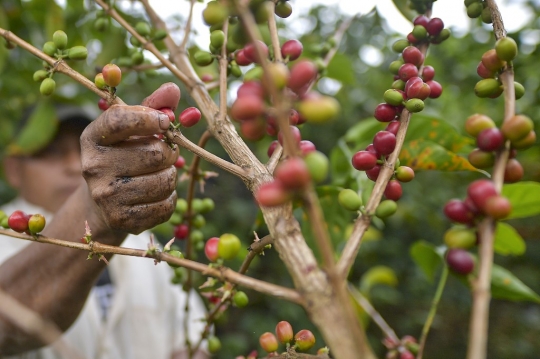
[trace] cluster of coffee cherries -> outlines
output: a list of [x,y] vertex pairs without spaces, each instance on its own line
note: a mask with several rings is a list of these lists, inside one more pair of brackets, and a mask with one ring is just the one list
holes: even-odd
[[[87,58],[88,52],[87,48],[83,46],[74,46],[70,48],[67,47],[68,41],[67,35],[63,30],[58,30],[53,33],[52,41],[45,42],[41,50],[46,54],[57,59],[74,60],[84,60]],[[33,80],[37,82],[41,82],[40,87],[40,93],[45,96],[48,96],[53,94],[56,88],[56,83],[52,77],[54,73],[54,68],[45,61],[43,63],[44,69],[37,70],[33,75]]]
[[389,350],[384,358],[391,359],[415,359],[419,349],[419,345],[416,339],[413,336],[407,335],[404,336],[398,341],[392,339],[387,337],[383,341],[384,346]]
[[473,18],[481,18],[482,22],[488,24],[492,23],[492,18],[491,11],[487,4],[487,1],[481,0],[464,0],[464,3],[468,17]]
[[[481,98],[497,98],[503,93],[504,88],[499,77],[500,72],[516,57],[518,50],[516,42],[511,37],[504,37],[497,40],[494,48],[489,50],[484,53],[477,67],[477,73],[482,79],[475,86],[474,90],[476,95]],[[524,87],[518,82],[514,82],[515,98],[518,99],[524,95],[525,91]]]
[[194,198],[191,202],[191,211],[187,212],[189,208],[187,200],[183,198],[179,198],[176,203],[175,210],[168,221],[174,228],[173,230],[175,239],[182,241],[189,239],[196,250],[202,250],[204,247],[204,235],[201,229],[207,224],[204,215],[215,209],[215,202],[210,198]]
[[5,212],[0,210],[0,225],[4,228],[9,228],[17,232],[21,233],[25,233],[30,235],[34,235],[40,233],[44,228],[46,224],[46,221],[44,216],[40,214],[28,214],[20,210],[16,210],[8,216]]
[[[315,345],[316,341],[315,337],[312,332],[306,329],[303,329],[294,334],[293,329],[290,323],[286,321],[279,321],[275,328],[275,334],[271,332],[264,332],[259,338],[259,342],[264,351],[270,354],[277,354],[277,350],[279,349],[279,344],[285,345],[287,351],[292,350],[303,352],[310,350]],[[328,348],[322,348],[318,354],[328,353]]]

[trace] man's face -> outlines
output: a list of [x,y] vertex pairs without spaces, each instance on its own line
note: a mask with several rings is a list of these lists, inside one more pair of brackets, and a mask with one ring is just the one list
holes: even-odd
[[80,150],[79,138],[82,131],[80,127],[62,124],[56,138],[50,145],[40,152],[34,155],[25,157],[13,157],[6,159],[6,174],[10,183],[24,199],[53,213],[57,211],[67,199],[84,181],[81,173]]

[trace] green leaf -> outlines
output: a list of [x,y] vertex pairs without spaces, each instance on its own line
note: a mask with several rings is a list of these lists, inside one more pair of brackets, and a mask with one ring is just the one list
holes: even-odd
[[412,22],[414,18],[415,18],[417,14],[412,10],[410,9],[409,4],[410,2],[407,0],[393,0],[393,2],[396,7],[405,18]]
[[330,166],[331,172],[332,182],[337,185],[344,185],[349,177],[353,169],[352,165],[350,161],[349,151],[347,147],[342,140],[340,140],[338,146],[333,148],[330,154]]
[[498,299],[504,299],[514,301],[529,301],[537,303],[540,303],[540,296],[522,282],[509,271],[500,266],[494,264],[492,269],[491,290],[492,297]]
[[374,285],[385,285],[393,287],[397,285],[398,281],[397,277],[394,271],[390,267],[379,265],[371,268],[363,275],[360,281],[360,291],[366,296]]
[[525,241],[513,227],[506,223],[498,222],[496,229],[494,243],[494,249],[496,253],[503,255],[521,255],[525,253],[526,247]]
[[432,116],[428,116],[420,114],[415,114],[411,119],[407,131],[405,142],[420,139],[425,139],[436,143],[448,150],[455,153],[468,153],[475,147],[475,141],[470,137],[462,135],[456,128],[446,121]]
[[343,137],[347,144],[351,145],[355,148],[359,148],[364,147],[371,143],[375,134],[379,131],[383,130],[387,124],[381,123],[372,117],[370,118],[362,119],[355,125],[348,129],[347,133]]
[[54,107],[49,101],[41,101],[34,110],[30,116],[27,123],[15,141],[15,142],[9,145],[8,152],[15,155],[22,155],[34,153],[45,147],[55,135],[58,127],[58,121]]
[[453,171],[461,171],[466,170],[473,171],[477,171],[477,169],[471,165],[467,159],[447,150],[442,146],[432,141],[419,139],[405,143],[399,156],[401,165],[405,165],[417,170],[430,170]]
[[502,195],[510,200],[512,207],[512,212],[508,218],[520,218],[532,216],[540,214],[540,183],[536,182],[521,182],[513,184],[507,184],[502,187]]
[[355,85],[355,76],[351,76],[354,72],[351,59],[344,54],[336,53],[328,65],[327,68],[326,77],[332,78],[341,82],[344,84]]
[[410,248],[410,254],[415,263],[420,267],[431,283],[433,282],[435,274],[438,268],[443,262],[443,258],[441,254],[437,251],[436,247],[432,244],[423,240],[419,240],[413,244]]

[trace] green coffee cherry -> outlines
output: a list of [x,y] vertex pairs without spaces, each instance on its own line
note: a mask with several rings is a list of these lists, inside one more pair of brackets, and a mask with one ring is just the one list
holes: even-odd
[[225,35],[223,31],[221,30],[216,30],[211,33],[210,38],[210,43],[214,48],[219,49],[223,46],[225,39]]
[[220,339],[214,336],[209,336],[208,339],[208,351],[209,349],[210,353],[214,353],[218,352],[221,348],[221,344]]
[[192,221],[193,228],[203,228],[206,223],[206,221],[203,215],[199,214],[196,214]]
[[31,234],[36,234],[42,232],[46,224],[46,221],[43,215],[39,214],[33,214],[28,221],[28,228]]
[[444,235],[444,241],[446,245],[450,248],[455,248],[468,249],[473,247],[476,243],[476,234],[475,230],[468,228],[459,226],[455,226],[447,230]]
[[468,17],[473,18],[477,18],[481,15],[483,10],[483,6],[481,2],[474,2],[467,6],[467,11],[466,9],[467,15]]
[[56,53],[57,49],[57,48],[54,42],[52,41],[47,41],[49,42],[45,42],[42,49],[45,54],[52,57]]
[[304,158],[306,164],[312,180],[316,183],[321,183],[327,178],[329,169],[329,160],[327,156],[323,153],[319,151],[314,151],[307,154]]
[[483,23],[490,24],[492,23],[492,16],[491,11],[489,7],[485,7],[482,11],[480,16]]
[[385,102],[393,106],[399,106],[403,103],[404,99],[402,93],[397,90],[393,89],[389,89],[388,91],[387,89],[383,95],[383,98]]
[[142,52],[134,52],[131,56],[132,63],[135,65],[139,65],[143,63],[144,61],[144,56]]
[[154,32],[153,40],[155,41],[159,41],[165,39],[167,35],[167,31],[163,29],[158,29],[160,30],[156,30],[155,34]]
[[385,200],[380,202],[375,212],[376,216],[383,219],[388,217],[394,214],[397,210],[397,204],[395,201],[391,200]]
[[84,46],[74,46],[68,50],[68,55],[69,59],[76,60],[84,60],[86,59],[88,55],[88,51],[86,47]]
[[46,78],[48,77],[49,73],[45,70],[37,70],[33,75],[33,80],[37,82],[41,82],[42,81]]
[[57,48],[61,50],[65,49],[67,46],[68,39],[67,35],[64,31],[60,30],[58,30],[54,32],[53,37],[53,42],[56,47]]
[[412,98],[414,99],[409,99],[405,104],[406,109],[410,112],[412,113],[416,113],[422,111],[424,108],[424,102],[420,99]]
[[493,96],[500,92],[501,88],[501,84],[498,80],[489,78],[490,79],[484,79],[479,81],[475,86],[474,90],[476,95],[481,98],[484,98]]
[[362,205],[362,201],[360,197],[357,192],[351,189],[344,189],[340,191],[338,197],[338,201],[341,206],[350,211],[358,211]]
[[214,201],[210,198],[205,198],[203,199],[202,200],[202,204],[201,213],[206,213],[211,211],[214,210],[215,206],[215,205]]
[[242,76],[242,72],[239,66],[233,61],[232,60],[230,67],[230,74],[235,77],[238,77]]
[[236,307],[241,308],[245,307],[249,303],[249,299],[245,292],[241,291],[237,291],[234,295],[233,297],[233,301]]
[[[166,253],[176,258],[183,259],[184,257],[182,253],[178,250],[171,250],[167,252]],[[175,268],[179,268],[180,266],[170,263],[168,263],[170,267]]]
[[50,78],[45,78],[42,82],[40,86],[40,93],[45,96],[48,96],[52,94],[55,90],[56,84],[54,80]]
[[406,47],[410,45],[407,39],[400,39],[393,43],[392,48],[393,51],[397,53],[401,53]]
[[95,30],[101,32],[103,32],[107,30],[109,25],[108,19],[104,18],[100,18],[96,19],[93,25]]
[[131,36],[129,40],[131,45],[135,47],[141,47],[141,43],[140,42],[136,37],[132,36]]
[[514,82],[515,100],[520,99],[525,93],[525,89],[523,85],[522,84],[518,82]]
[[145,22],[138,22],[135,27],[135,29],[139,35],[143,36],[144,37],[150,35],[151,29],[149,24]]
[[498,58],[504,61],[512,61],[516,57],[518,52],[518,48],[515,40],[509,37],[503,37],[496,41],[495,48]]
[[420,40],[425,39],[428,35],[427,29],[424,26],[420,25],[415,25],[412,31],[412,33],[415,39]]
[[210,53],[203,51],[199,51],[194,54],[194,59],[195,63],[199,66],[207,66],[211,64],[214,60],[214,58],[211,53]]

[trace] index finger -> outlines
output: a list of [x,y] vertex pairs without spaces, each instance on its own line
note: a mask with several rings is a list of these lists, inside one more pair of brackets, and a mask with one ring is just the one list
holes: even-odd
[[82,136],[87,138],[91,141],[100,145],[111,145],[126,140],[132,136],[150,136],[156,134],[165,132],[168,128],[170,123],[169,117],[164,113],[148,107],[142,106],[131,106],[113,105],[87,127]]

